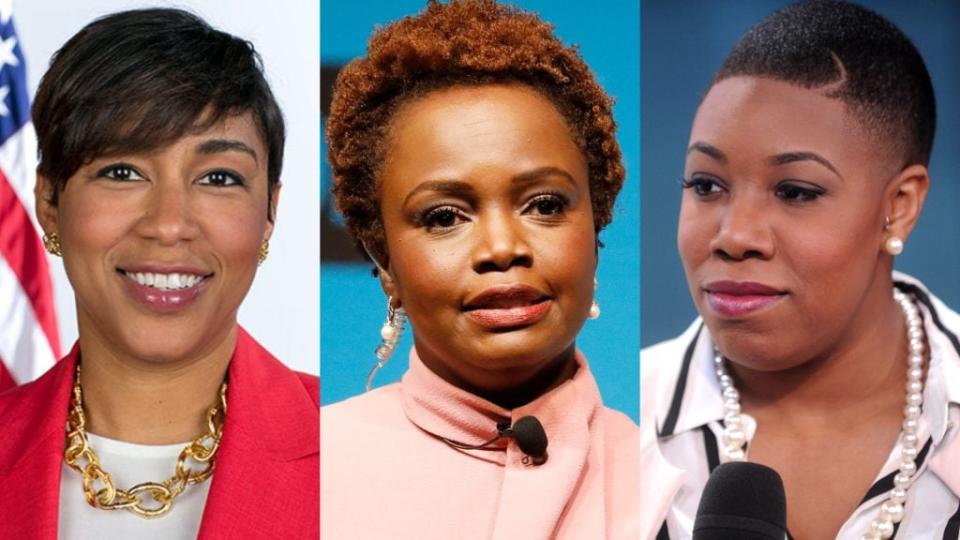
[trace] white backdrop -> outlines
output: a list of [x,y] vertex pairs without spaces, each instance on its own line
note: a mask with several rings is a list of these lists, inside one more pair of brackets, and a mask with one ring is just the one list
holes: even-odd
[[[239,322],[276,356],[294,369],[319,374],[319,151],[320,147],[319,74],[319,0],[183,0],[175,2],[131,0],[15,0],[13,14],[22,49],[27,59],[28,87],[33,95],[52,54],[78,30],[98,16],[121,10],[140,7],[180,7],[200,15],[215,27],[251,41],[263,58],[268,79],[284,113],[287,129],[287,141],[282,178],[283,186],[269,260],[260,268],[249,295],[240,309]],[[75,306],[72,292],[59,259],[51,257],[61,340],[65,352],[77,338]]]

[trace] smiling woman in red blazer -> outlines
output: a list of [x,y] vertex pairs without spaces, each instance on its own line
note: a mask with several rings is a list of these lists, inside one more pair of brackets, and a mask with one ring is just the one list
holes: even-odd
[[120,12],[87,25],[58,52],[41,83],[32,112],[41,150],[36,195],[47,250],[61,256],[76,296],[79,340],[68,355],[39,380],[0,395],[0,538],[273,538],[318,537],[318,379],[288,370],[236,324],[237,311],[266,255],[277,202],[284,141],[283,118],[262,73],[259,57],[248,42],[213,29],[193,15],[176,9]]

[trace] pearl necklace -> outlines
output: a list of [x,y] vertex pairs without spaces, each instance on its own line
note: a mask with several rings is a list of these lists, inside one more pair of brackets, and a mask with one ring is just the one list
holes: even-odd
[[[897,523],[903,519],[907,490],[917,470],[916,459],[918,455],[919,440],[918,431],[923,399],[923,372],[924,334],[918,309],[906,295],[894,287],[893,296],[903,312],[906,320],[909,352],[907,369],[906,402],[900,439],[901,445],[901,462],[898,473],[894,478],[894,486],[883,503],[876,519],[872,521],[870,531],[861,536],[861,540],[891,539]],[[742,423],[740,397],[726,368],[723,356],[715,350],[714,363],[722,392],[724,412],[724,430],[722,440],[722,449],[728,461],[746,461],[746,436]]]

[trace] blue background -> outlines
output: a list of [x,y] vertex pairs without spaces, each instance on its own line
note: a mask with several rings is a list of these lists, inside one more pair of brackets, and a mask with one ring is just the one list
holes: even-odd
[[[642,342],[644,347],[680,334],[696,315],[676,248],[676,230],[681,192],[678,181],[682,174],[689,131],[698,102],[713,74],[739,38],[762,18],[791,2],[694,0],[683,2],[644,2],[642,8],[642,110],[642,244]],[[960,3],[955,0],[912,2],[875,0],[859,2],[892,20],[918,47],[932,78],[937,99],[938,122],[930,168],[932,187],[919,223],[906,244],[904,253],[896,259],[895,267],[921,279],[940,297],[954,307],[960,306],[960,185],[956,174],[960,169],[960,131],[960,102],[957,97],[960,93]]]
[[[599,320],[587,321],[576,342],[589,359],[606,405],[624,412],[638,422],[639,412],[639,101],[639,11],[637,2],[603,1],[586,4],[536,0],[515,3],[554,24],[558,35],[566,44],[576,44],[606,91],[616,99],[615,116],[619,126],[618,137],[625,159],[628,177],[616,205],[613,223],[600,234],[605,246],[600,252],[598,301],[603,312]],[[379,341],[379,330],[385,318],[385,298],[378,281],[371,277],[371,266],[323,262],[321,266],[321,398],[324,405],[361,393],[367,373],[374,362],[373,351]],[[365,44],[374,27],[421,11],[426,1],[377,0],[360,3],[323,1],[321,15],[321,61],[323,65],[344,63],[365,53]],[[406,368],[411,341],[409,327],[397,353],[376,379],[377,387],[399,379]],[[322,198],[329,198],[330,168],[324,161]]]

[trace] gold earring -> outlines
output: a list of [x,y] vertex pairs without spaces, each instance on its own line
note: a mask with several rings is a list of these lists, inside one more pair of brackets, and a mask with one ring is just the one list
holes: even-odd
[[903,240],[896,236],[890,236],[885,242],[884,246],[886,251],[891,255],[895,256],[901,254],[904,248],[904,244]]
[[45,249],[51,254],[57,256],[62,256],[62,249],[61,242],[57,233],[55,231],[50,233],[45,233],[42,239]]
[[258,266],[263,264],[267,258],[269,253],[269,240],[264,240],[261,245],[259,249],[258,258]]

